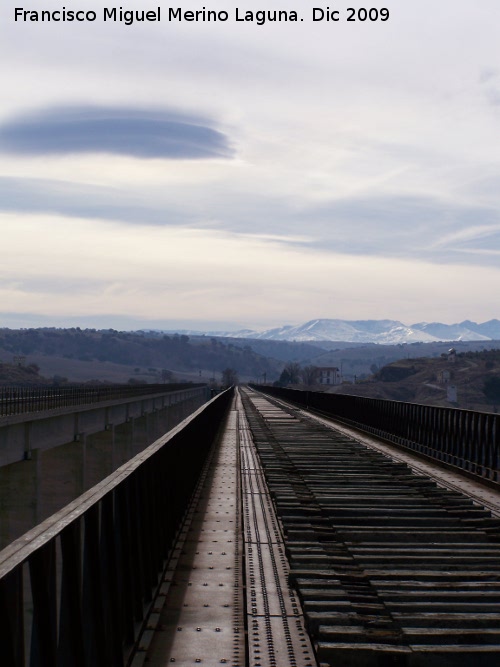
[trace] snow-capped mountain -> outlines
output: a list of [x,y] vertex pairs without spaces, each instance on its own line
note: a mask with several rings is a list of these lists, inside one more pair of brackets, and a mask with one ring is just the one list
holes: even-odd
[[478,324],[467,320],[461,323],[449,325],[440,323],[419,323],[408,326],[398,321],[390,320],[364,320],[350,321],[335,319],[316,319],[297,326],[285,326],[259,332],[246,330],[232,333],[231,337],[273,340],[281,340],[302,342],[311,341],[338,341],[364,343],[395,344],[421,342],[454,341],[500,340],[500,320],[491,320],[482,324]]
[[[440,323],[420,323],[412,325],[412,328],[432,336],[437,340],[460,340],[464,341],[479,340],[491,340],[491,337],[482,333],[480,329],[481,325],[468,321],[465,321],[459,324],[448,325]],[[500,330],[497,334],[500,334]]]

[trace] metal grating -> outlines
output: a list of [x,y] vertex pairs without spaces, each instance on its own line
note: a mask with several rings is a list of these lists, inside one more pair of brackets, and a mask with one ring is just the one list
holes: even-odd
[[237,412],[231,410],[224,432],[214,453],[198,498],[186,525],[184,538],[165,580],[165,598],[154,629],[151,645],[145,657],[145,664],[156,667],[174,664],[182,667],[197,664],[214,666],[224,664],[239,667],[245,667],[245,639],[241,531],[240,483],[237,438]]

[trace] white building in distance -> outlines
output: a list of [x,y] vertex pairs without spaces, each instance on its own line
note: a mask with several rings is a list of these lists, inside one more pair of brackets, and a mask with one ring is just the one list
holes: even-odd
[[318,384],[325,385],[337,385],[341,384],[342,380],[339,368],[335,367],[318,367],[317,372],[317,380]]

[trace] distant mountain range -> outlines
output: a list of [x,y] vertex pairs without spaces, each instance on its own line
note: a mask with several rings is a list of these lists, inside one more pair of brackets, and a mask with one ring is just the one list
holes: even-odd
[[406,343],[450,341],[481,341],[500,340],[500,320],[494,319],[480,324],[467,320],[457,324],[429,323],[423,322],[409,325],[393,320],[360,320],[352,321],[336,319],[316,319],[297,326],[285,326],[260,332],[247,329],[232,333],[215,332],[206,335],[213,335],[224,337],[304,342],[321,341],[386,344],[390,345]]

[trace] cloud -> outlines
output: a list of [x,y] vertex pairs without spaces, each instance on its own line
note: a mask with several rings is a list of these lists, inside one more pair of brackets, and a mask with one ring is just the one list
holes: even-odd
[[230,158],[233,152],[227,137],[222,133],[212,128],[205,119],[164,111],[154,112],[131,108],[83,107],[55,108],[36,112],[20,118],[7,120],[0,127],[0,149],[6,152],[23,155],[60,155],[90,153],[107,153],[143,158],[193,159]]
[[472,264],[497,263],[497,257],[490,253],[480,256],[480,250],[500,249],[500,216],[494,207],[452,202],[448,199],[419,195],[383,195],[356,194],[319,203],[310,200],[301,193],[273,196],[256,183],[248,190],[244,189],[240,177],[229,180],[232,185],[221,192],[216,183],[192,182],[171,184],[167,181],[158,185],[130,182],[129,187],[74,182],[45,178],[4,177],[0,175],[0,211],[60,215],[72,219],[98,220],[119,223],[120,228],[135,226],[183,227],[224,232],[242,238],[250,234],[290,245],[301,245],[315,251],[327,250],[348,255],[422,259],[443,264],[458,262]]
[[144,202],[136,191],[126,191],[116,188],[48,179],[9,177],[0,176],[0,211],[15,212],[51,213],[71,218],[102,219],[140,225],[161,225],[170,223],[185,224],[193,220],[188,210],[182,211],[163,202]]
[[[138,227],[50,216],[0,215],[4,243],[9,249],[0,268],[0,300],[5,311],[66,317],[128,314],[138,319],[193,319],[193,313],[201,320],[232,320],[248,324],[276,325],[288,321],[301,322],[322,315],[353,320],[358,311],[366,318],[383,316],[404,321],[428,319],[456,322],[456,313],[483,320],[491,316],[491,291],[484,286],[498,284],[500,273],[498,267],[477,266],[469,267],[462,264],[437,265],[424,261],[342,254],[324,249],[320,251],[260,237],[174,227]],[[383,295],[383,301],[374,298],[374,294]]]
[[434,243],[434,247],[459,244],[463,242],[477,241],[485,238],[489,239],[488,243],[491,243],[490,239],[494,236],[498,236],[500,229],[500,223],[493,225],[478,225],[471,227],[458,230],[440,238]]

